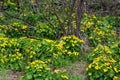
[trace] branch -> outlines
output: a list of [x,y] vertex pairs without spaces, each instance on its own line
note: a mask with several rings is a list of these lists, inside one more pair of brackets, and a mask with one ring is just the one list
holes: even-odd
[[[68,16],[68,26],[69,24],[68,28],[68,32],[71,33],[73,33],[73,29],[72,20],[72,15],[75,5],[76,0],[73,0],[72,4],[70,6],[70,14]],[[70,31],[71,29],[71,32]]]
[[76,17],[76,36],[80,38],[82,38],[82,36],[80,30],[80,24],[83,13],[82,10],[83,12],[83,6],[84,0],[78,0],[77,10]]
[[7,14],[9,17],[17,19],[23,22],[33,28],[34,25],[35,27],[35,25],[30,23],[25,20],[18,17],[12,15],[6,12],[4,13]]
[[52,10],[58,21],[62,28],[64,34],[62,35],[66,35],[65,25],[64,22],[61,21],[59,16],[58,15],[56,11],[55,6],[53,6],[53,10]]

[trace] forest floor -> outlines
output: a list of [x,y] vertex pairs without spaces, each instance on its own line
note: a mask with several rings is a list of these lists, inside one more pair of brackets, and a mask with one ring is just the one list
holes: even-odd
[[16,71],[7,70],[4,70],[0,71],[0,80],[21,80],[21,76],[23,75],[23,72],[17,72],[19,71],[14,72]]

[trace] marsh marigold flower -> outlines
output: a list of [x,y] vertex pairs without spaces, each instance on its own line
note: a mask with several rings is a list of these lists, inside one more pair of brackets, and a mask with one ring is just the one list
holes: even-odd
[[118,78],[119,77],[115,76],[114,75],[113,80],[118,80]]
[[102,70],[106,73],[108,70],[109,69],[106,69]]
[[23,24],[22,29],[27,29],[27,27],[28,26],[24,25]]
[[60,76],[64,79],[69,79],[68,76],[64,75],[62,75]]

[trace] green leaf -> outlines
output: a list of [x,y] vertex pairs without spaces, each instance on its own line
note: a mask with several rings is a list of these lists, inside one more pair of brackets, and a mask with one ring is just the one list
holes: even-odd
[[5,34],[1,33],[0,32],[0,37],[5,37]]
[[115,73],[116,72],[111,71],[113,72],[109,72],[110,77],[113,77]]
[[26,75],[27,79],[32,79],[32,75],[30,74],[28,74]]

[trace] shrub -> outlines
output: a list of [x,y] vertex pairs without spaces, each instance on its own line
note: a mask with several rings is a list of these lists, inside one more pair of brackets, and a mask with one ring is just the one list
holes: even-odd
[[4,38],[0,38],[0,50],[1,54],[0,55],[2,64],[1,62],[1,67],[3,64],[4,68],[8,68],[16,70],[21,69],[23,69],[23,63],[24,65],[23,60],[23,56],[21,52],[20,51],[20,45],[19,47],[20,43],[19,45],[18,40],[13,38],[14,39]]
[[[120,60],[120,55],[116,54],[113,49],[112,49],[107,46],[98,45],[98,47],[94,49],[95,50],[91,53],[89,57],[90,63],[86,69],[87,73],[88,79],[93,80],[99,79],[106,80],[110,79],[117,80],[120,78],[120,62],[119,64]],[[118,48],[117,46],[116,48]],[[117,53],[119,53],[118,51]]]
[[90,46],[97,46],[99,43],[104,45],[105,43],[105,45],[113,43],[115,39],[116,35],[115,28],[114,24],[115,24],[114,18],[108,17],[110,16],[104,17],[100,17],[93,15],[88,15],[86,13],[81,23],[82,27],[81,28],[81,33],[82,31],[84,35],[85,34],[88,38],[90,42]]
[[22,22],[15,20],[17,21],[13,20],[10,22],[9,21],[9,25],[0,25],[0,32],[5,34],[7,37],[16,38],[27,36],[25,37],[31,37],[31,36],[38,39],[39,38],[45,38],[54,39],[55,37],[54,30],[48,26],[44,23],[40,23],[40,22],[35,24],[35,26],[33,27],[26,25]]
[[50,73],[50,69],[44,61],[38,60],[36,60],[32,62],[28,62],[28,65],[26,66],[25,75],[23,76],[23,80],[34,80],[32,79],[37,80],[41,80],[39,79],[43,80],[41,79],[47,80],[45,79],[50,80],[50,75],[49,77]]
[[[27,63],[27,62],[31,62],[37,59],[40,60],[38,59],[45,61],[50,67],[54,67],[55,68],[64,66],[70,64],[70,63],[79,59],[80,59],[81,54],[79,52],[82,46],[83,41],[79,39],[74,36],[69,36],[68,40],[70,41],[67,42],[67,37],[66,39],[64,38],[61,40],[57,41],[46,39],[37,40],[35,39],[25,37],[17,38],[19,39],[13,38],[7,38],[1,37],[0,40],[0,46],[1,56],[0,54],[1,60],[1,67],[3,67],[17,70],[22,69],[22,71],[25,67]],[[71,41],[76,40],[76,43],[73,42],[73,44],[69,39],[71,38]],[[64,46],[69,46],[68,44],[72,45],[69,47],[71,48],[67,48]],[[75,38],[73,40],[72,37]],[[71,46],[74,45],[76,46]],[[73,48],[75,49],[72,49]],[[73,50],[70,50],[71,49]]]
[[63,41],[63,46],[65,49],[70,51],[72,52],[76,51],[74,52],[78,52],[82,49],[82,45],[84,41],[80,39],[73,35],[69,35],[71,36],[65,36],[61,38],[61,41]]

